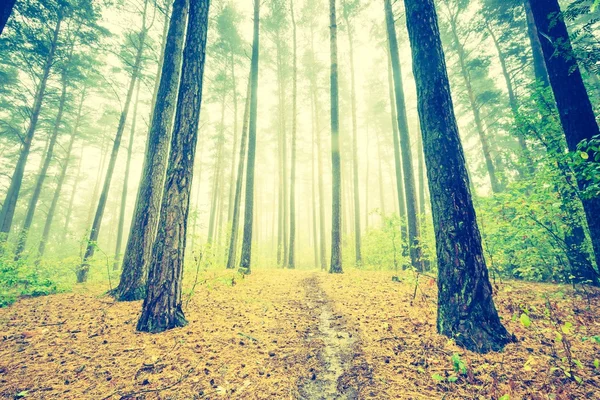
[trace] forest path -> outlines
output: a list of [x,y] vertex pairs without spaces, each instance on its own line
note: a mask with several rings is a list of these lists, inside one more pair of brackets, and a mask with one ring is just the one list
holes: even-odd
[[334,303],[327,295],[323,289],[319,274],[315,273],[301,282],[307,296],[307,306],[315,324],[307,334],[306,340],[310,342],[317,342],[321,345],[317,357],[321,366],[321,371],[312,371],[311,379],[300,386],[299,392],[303,399],[358,399],[358,388],[351,383],[354,379],[349,380],[354,372],[352,365],[353,358],[360,355],[356,351],[359,344],[356,337],[346,325],[345,318],[335,310]]

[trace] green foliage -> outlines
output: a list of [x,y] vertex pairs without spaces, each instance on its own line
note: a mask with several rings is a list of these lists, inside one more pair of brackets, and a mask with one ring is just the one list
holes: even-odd
[[56,283],[50,279],[37,268],[29,266],[22,261],[15,262],[7,256],[0,258],[0,308],[5,307],[13,303],[20,297],[28,296],[31,297],[43,296],[56,293],[61,291]]
[[468,371],[468,368],[466,364],[461,358],[459,354],[455,353],[454,353],[451,358],[452,363],[454,371],[463,375],[466,375]]

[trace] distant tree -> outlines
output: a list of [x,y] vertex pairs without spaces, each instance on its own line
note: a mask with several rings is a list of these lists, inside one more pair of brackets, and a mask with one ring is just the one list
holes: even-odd
[[133,44],[135,51],[133,66],[124,104],[121,113],[111,152],[106,174],[103,185],[100,197],[98,201],[93,223],[89,233],[89,238],[83,258],[82,262],[78,267],[76,273],[78,283],[86,282],[89,269],[89,260],[94,255],[109,192],[121,142],[136,82],[140,78],[143,56],[148,30],[146,18],[149,0],[145,0],[142,15],[142,27],[138,35],[133,35]]
[[158,221],[171,135],[171,127],[177,101],[177,92],[180,79],[182,54],[189,4],[189,0],[178,0],[174,2],[168,30],[158,92],[148,136],[148,143],[144,160],[143,172],[137,196],[130,230],[124,255],[120,283],[114,291],[115,298],[120,301],[131,301],[140,300],[145,297],[148,271]]
[[149,270],[147,294],[142,307],[142,313],[137,325],[137,331],[160,332],[187,324],[182,308],[182,282],[186,243],[186,236],[190,194],[193,178],[193,169],[197,140],[201,104],[210,0],[190,0],[189,14],[180,85],[174,126],[157,233],[152,252],[152,259]]
[[254,0],[254,27],[250,75],[251,79],[249,127],[248,138],[248,151],[246,172],[244,226],[241,258],[240,263],[240,272],[248,275],[251,271],[252,243],[254,213],[254,184],[256,139],[257,109],[258,101],[257,95],[258,90],[259,54],[259,37],[260,15],[260,0]]
[[[595,116],[573,49],[560,7],[557,0],[530,0],[531,9],[537,29],[551,86],[553,91],[561,122],[569,150],[584,157],[591,162],[595,162],[596,151],[592,150],[586,153],[581,153],[578,146],[585,140],[589,140],[600,135],[600,131]],[[582,167],[578,167],[575,172],[579,188],[582,193],[581,199],[586,216],[596,260],[596,264],[600,266],[600,200],[600,195],[595,191],[588,193],[588,188],[594,184],[593,178],[584,173]],[[589,277],[593,282],[598,283],[600,274],[592,269]]]
[[290,0],[291,18],[293,29],[293,82],[292,105],[292,113],[291,164],[290,195],[290,226],[289,249],[289,257],[287,263],[287,267],[291,269],[295,268],[295,249],[296,245],[295,241],[296,235],[296,179],[297,127],[297,51],[297,26],[294,11],[294,1]]
[[398,52],[398,46],[392,9],[391,0],[384,0],[386,23],[390,56],[394,86],[395,104],[391,104],[396,110],[397,124],[400,141],[400,147],[402,155],[402,170],[404,177],[404,186],[406,199],[408,231],[408,238],[409,252],[412,266],[419,271],[423,270],[420,237],[420,230],[416,197],[415,190],[414,171],[412,163],[412,156],[409,132],[400,62]]
[[330,273],[342,273],[341,220],[341,166],[340,151],[339,128],[339,106],[338,83],[337,29],[336,10],[336,0],[330,0],[330,53],[331,63],[330,86],[331,104],[331,145],[332,167],[332,236]]
[[437,326],[438,332],[452,338],[460,345],[470,350],[482,353],[501,350],[506,344],[515,340],[502,325],[492,299],[492,289],[489,279],[469,186],[469,182],[461,143],[454,113],[435,7],[433,0],[405,0],[407,24],[413,59],[413,70],[417,86],[418,106],[431,199],[438,261],[438,311]]

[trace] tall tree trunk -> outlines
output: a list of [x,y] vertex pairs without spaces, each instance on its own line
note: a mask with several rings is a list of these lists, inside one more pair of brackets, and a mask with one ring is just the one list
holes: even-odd
[[466,56],[465,51],[458,34],[457,21],[458,15],[450,15],[449,21],[457,52],[461,74],[475,123],[475,128],[479,138],[483,153],[486,167],[490,181],[492,190],[495,194],[503,190],[496,173],[498,168],[493,163],[491,147],[486,133],[484,129],[479,106],[477,103],[468,68],[466,64]]
[[[518,103],[512,80],[507,65],[505,56],[500,46],[500,44],[493,30],[488,22],[486,20],[486,28],[491,37],[497,52],[503,76],[506,86],[509,98],[509,103],[514,120],[516,126],[518,123],[519,112],[518,109]],[[517,139],[525,165],[529,174],[535,173],[530,152],[527,146],[525,139],[522,134],[517,134]]]
[[213,175],[213,182],[212,195],[207,243],[212,246],[214,239],[215,227],[217,223],[216,219],[217,217],[217,208],[219,197],[222,159],[223,159],[225,111],[225,103],[226,97],[224,92],[221,107],[221,127],[217,141],[216,156]]
[[394,83],[392,73],[392,68],[390,48],[389,45],[386,51],[388,58],[388,87],[391,111],[391,121],[393,141],[396,191],[397,195],[397,203],[400,219],[400,230],[403,247],[408,241],[408,232],[406,223],[407,219],[405,197],[405,192],[402,167],[402,158],[400,150],[400,143],[398,129],[398,121],[396,109],[396,103],[394,91]]
[[413,70],[417,88],[418,105],[432,206],[438,261],[438,309],[437,328],[439,333],[455,339],[458,344],[470,350],[480,352],[497,351],[516,339],[507,332],[500,320],[492,298],[492,289],[489,279],[470,191],[464,156],[453,108],[449,84],[434,4],[434,0],[405,0],[407,24],[413,59]]
[[550,83],[546,66],[544,56],[538,31],[531,7],[530,0],[523,0],[524,7],[527,24],[527,29],[531,47],[532,48],[532,52],[534,75],[538,84],[545,88],[549,87]]
[[423,155],[423,148],[422,135],[419,127],[419,136],[417,139],[417,151],[418,169],[419,191],[419,211],[423,219],[426,212],[425,187],[425,169]]
[[165,56],[166,44],[170,22],[169,16],[171,11],[171,0],[165,0],[165,15],[162,34],[161,36],[160,53],[158,57],[158,62],[157,69],[154,80],[154,85],[152,99],[150,105],[151,106],[150,121],[152,121],[160,84],[164,62]]
[[143,299],[146,293],[146,283],[151,254],[156,232],[165,177],[165,173],[168,156],[172,122],[177,102],[177,93],[180,79],[182,51],[185,33],[189,0],[176,0],[173,4],[173,9],[170,21],[157,99],[149,132],[142,176],[137,195],[133,216],[123,260],[120,282],[114,293],[116,299],[120,301],[133,301]]
[[228,200],[228,210],[227,227],[231,225],[233,214],[234,201],[233,201],[235,182],[236,182],[235,171],[235,163],[236,159],[235,154],[238,144],[238,111],[237,86],[235,72],[235,60],[233,51],[231,51],[230,57],[232,81],[232,89],[234,108],[233,141],[231,162],[230,175],[230,180]]
[[7,0],[1,5],[0,6],[0,35],[1,35],[3,31],[9,17],[10,16],[16,0]]
[[259,24],[260,0],[254,0],[254,24],[253,43],[251,63],[251,82],[250,105],[248,148],[248,152],[246,172],[245,208],[243,238],[240,266],[240,271],[248,275],[251,271],[252,239],[253,230],[254,182],[255,153],[256,147],[257,99],[259,62]]
[[137,325],[137,331],[160,332],[187,324],[182,308],[182,282],[185,254],[187,222],[189,210],[190,193],[193,180],[193,168],[196,149],[202,93],[202,86],[208,25],[208,15],[210,0],[191,0],[190,5],[186,42],[183,54],[182,74],[170,152],[160,213],[159,223],[148,276],[147,294],[142,307],[142,313]]
[[70,199],[69,201],[65,218],[65,222],[63,230],[62,229],[61,243],[64,243],[69,227],[71,221],[71,217],[75,196],[81,175],[82,163],[83,159],[83,155],[85,148],[82,144],[80,154],[78,162],[77,173],[74,180],[71,190]]
[[351,104],[352,126],[352,160],[353,182],[354,223],[355,251],[355,261],[356,265],[362,264],[361,245],[360,203],[359,187],[358,166],[357,133],[357,115],[356,96],[355,79],[354,56],[353,29],[350,23],[348,15],[345,11],[343,14],[346,25],[349,50],[351,82]]
[[[595,136],[600,135],[600,131],[581,74],[570,40],[568,32],[557,0],[531,0],[530,4],[541,44],[551,86],[553,90],[561,122],[569,150],[573,152],[579,152],[578,146],[582,141],[591,139]],[[587,220],[597,265],[600,267],[600,204],[600,196],[595,194],[581,196],[583,206]],[[585,165],[575,167],[575,173],[580,191],[585,192],[593,184],[593,180],[584,174]],[[586,278],[597,284],[599,283],[599,273],[592,268],[587,271]],[[590,163],[594,162],[597,151],[590,150],[586,155]]]
[[290,4],[291,10],[291,17],[293,28],[293,82],[292,105],[292,127],[291,150],[291,168],[290,191],[290,225],[289,248],[289,255],[287,267],[291,269],[295,269],[295,256],[296,220],[295,216],[296,210],[296,192],[295,188],[296,180],[296,163],[297,107],[297,31],[294,10],[294,2],[291,0]]
[[398,46],[391,3],[391,0],[385,0],[386,22],[392,69],[394,80],[395,103],[397,115],[397,123],[400,141],[400,146],[402,154],[402,168],[404,179],[407,213],[408,237],[409,252],[412,266],[418,270],[423,270],[421,256],[420,233],[419,221],[417,217],[417,204],[416,200],[411,148],[404,96],[401,68],[398,52]]
[[317,193],[315,178],[315,172],[316,170],[315,165],[316,161],[315,158],[316,149],[315,145],[316,139],[316,124],[315,117],[316,111],[311,95],[311,101],[312,121],[311,125],[312,129],[311,150],[311,179],[312,209],[313,238],[314,262],[315,268],[318,268],[319,264],[319,231],[317,225],[317,203],[316,199]]
[[[382,162],[383,154],[381,150],[381,140],[379,136],[379,132],[377,132],[378,168],[379,187],[380,203],[381,225],[384,226],[386,212],[384,190],[383,177],[382,166]],[[392,111],[394,106],[392,101]],[[391,124],[394,126],[396,124]]]
[[113,145],[105,179],[92,226],[85,253],[83,259],[76,272],[78,283],[86,282],[89,269],[89,260],[94,254],[96,247],[101,225],[110,188],[113,174],[116,163],[121,141],[127,118],[131,101],[136,83],[140,73],[145,42],[147,34],[146,21],[146,15],[148,4],[148,0],[144,4],[144,9],[142,17],[143,23],[142,30],[140,31],[139,42],[135,60],[123,110],[122,110]]
[[370,135],[368,122],[367,121],[366,133],[367,137],[365,154],[366,154],[365,160],[366,164],[365,173],[365,229],[364,227],[366,233],[369,228],[369,197],[370,189],[369,191],[370,168],[370,158],[369,153]]
[[67,83],[66,72],[63,70],[62,79],[62,87],[57,114],[52,132],[42,166],[40,171],[28,206],[23,225],[20,232],[17,240],[17,244],[14,257],[15,261],[19,260],[25,248],[28,236],[33,220],[37,205],[49,167],[53,157],[54,150],[60,130],[67,94]]
[[139,101],[139,95],[141,80],[138,80],[137,85],[131,128],[127,150],[127,155],[121,197],[121,201],[119,211],[119,216],[116,243],[113,265],[113,270],[118,270],[121,253],[125,220],[125,214],[127,203],[127,199],[129,184],[129,179],[133,149],[133,144],[135,137],[136,125]]
[[339,128],[339,117],[338,72],[337,47],[336,0],[330,0],[330,47],[331,69],[330,77],[331,111],[331,146],[332,168],[332,233],[330,273],[342,273],[341,222],[341,166],[340,151]]
[[58,11],[58,17],[45,61],[35,97],[28,128],[24,136],[21,149],[19,155],[4,202],[0,211],[0,241],[6,240],[11,230],[13,219],[23,177],[32,142],[36,129],[43,101],[45,96],[47,83],[53,63],[58,43],[58,39],[63,19],[63,12],[62,8]]
[[232,220],[229,241],[228,256],[226,268],[229,269],[234,269],[237,255],[237,242],[239,227],[240,205],[241,201],[244,172],[244,163],[246,160],[246,151],[248,135],[249,114],[250,110],[251,82],[251,76],[249,76],[246,94],[246,98],[244,111],[242,133],[239,155],[236,182]]
[[73,147],[79,128],[81,120],[83,105],[85,98],[87,89],[84,85],[82,92],[76,119],[65,155],[62,162],[60,175],[59,175],[56,188],[48,211],[41,239],[38,248],[36,259],[36,264],[38,264],[45,252],[45,248],[48,240],[55,212],[66,176],[67,169],[71,159],[71,155]]
[[104,130],[101,135],[102,137],[102,141],[100,149],[100,160],[101,158],[100,167],[97,171],[94,187],[90,201],[87,218],[85,224],[86,227],[90,226],[93,220],[95,208],[96,203],[101,186],[102,179],[103,173],[106,169],[106,163],[108,159],[110,145],[109,140],[106,136],[106,132]]
[[[316,73],[311,78],[311,99],[314,109],[314,120],[316,132],[316,150],[317,164],[318,186],[319,233],[320,243],[319,249],[320,253],[320,266],[322,271],[327,270],[326,237],[325,228],[326,224],[325,217],[325,200],[323,176],[324,172],[322,153],[322,143],[320,119],[319,117],[320,107],[318,92],[318,85]],[[314,27],[311,25],[311,65],[317,66],[315,55],[314,36]]]

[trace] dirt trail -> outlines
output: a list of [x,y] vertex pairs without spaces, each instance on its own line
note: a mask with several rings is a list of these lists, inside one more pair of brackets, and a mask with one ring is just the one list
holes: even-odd
[[342,315],[336,314],[331,301],[326,295],[321,286],[318,275],[313,275],[302,282],[307,295],[307,305],[316,324],[315,329],[307,332],[306,340],[310,342],[319,341],[322,347],[316,356],[323,368],[318,371],[312,371],[311,378],[303,383],[299,389],[302,399],[337,399],[358,399],[358,389],[347,384],[347,377],[353,373],[352,361],[356,354],[357,339],[346,328]]

